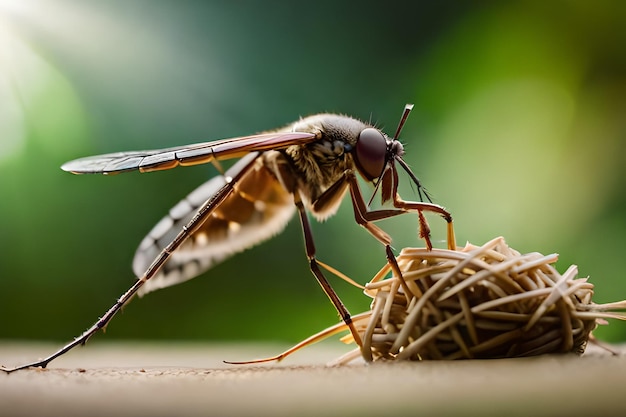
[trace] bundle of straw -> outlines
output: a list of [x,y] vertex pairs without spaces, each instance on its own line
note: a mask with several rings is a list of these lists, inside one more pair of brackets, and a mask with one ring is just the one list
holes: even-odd
[[356,317],[363,345],[360,351],[366,361],[385,359],[410,360],[519,357],[551,353],[570,352],[583,353],[591,332],[599,320],[606,318],[626,319],[626,313],[616,311],[626,309],[626,302],[606,304],[595,304],[591,301],[594,286],[584,278],[577,278],[577,266],[570,266],[562,276],[552,265],[558,259],[556,254],[545,256],[539,253],[522,254],[508,247],[500,236],[479,247],[469,244],[458,250],[405,248],[397,258],[400,274],[387,264],[366,287],[365,293],[373,299],[370,312]]
[[[587,279],[577,277],[577,266],[571,265],[562,276],[552,265],[559,257],[555,254],[545,256],[539,253],[522,254],[508,247],[503,238],[498,237],[478,247],[468,243],[463,249],[453,250],[414,248],[404,248],[396,259],[397,268],[388,263],[365,287],[365,293],[373,299],[370,310],[352,317],[361,346],[335,360],[332,365],[343,365],[361,356],[365,361],[390,360],[436,360],[509,358],[553,353],[584,352],[592,330],[606,319],[626,320],[626,301],[596,305],[592,300],[594,286]],[[249,361],[228,363],[256,363],[281,360],[300,349],[349,329],[343,322],[313,335],[277,356]],[[355,343],[353,334],[342,337],[344,343]],[[358,286],[348,278],[326,266],[333,272]]]

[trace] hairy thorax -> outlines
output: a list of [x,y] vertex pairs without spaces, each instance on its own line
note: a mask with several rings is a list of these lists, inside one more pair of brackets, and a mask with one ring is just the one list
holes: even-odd
[[[305,145],[293,145],[281,151],[274,151],[270,154],[266,154],[264,158],[274,160],[273,164],[278,168],[280,180],[289,191],[298,191],[305,204],[316,218],[323,219],[335,213],[342,198],[338,198],[336,204],[325,207],[323,211],[316,210],[312,207],[318,197],[340,178],[346,170],[355,168],[351,151],[354,147],[361,131],[369,126],[359,120],[342,116],[327,114],[322,114],[305,118],[281,130],[285,130],[314,133],[320,138],[316,141]],[[287,174],[293,178],[286,178]]]

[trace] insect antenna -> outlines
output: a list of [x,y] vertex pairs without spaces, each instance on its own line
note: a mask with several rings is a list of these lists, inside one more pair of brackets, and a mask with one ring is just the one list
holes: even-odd
[[[406,104],[401,118],[399,124],[393,137],[393,141],[397,140],[404,125],[410,113],[414,106],[413,104]],[[380,187],[381,181],[383,177],[387,171],[388,167],[386,167],[381,173],[379,177],[375,180],[375,187],[371,197],[368,203],[368,207],[371,205]],[[421,200],[421,192],[419,192],[420,198]],[[370,116],[370,125],[371,123],[371,114]],[[419,190],[419,183],[418,188]]]
[[[432,199],[424,187],[423,187],[418,179],[403,159],[397,154],[394,159],[397,161],[408,174],[417,187],[417,190],[420,201],[424,201],[424,196],[428,201],[428,202],[432,203]],[[414,106],[413,104],[406,104],[401,118],[395,134],[393,138],[394,140],[398,140],[399,136],[406,121],[408,117]]]
[[395,159],[399,164],[407,173],[417,187],[418,196],[422,202],[423,200],[423,195],[428,201],[428,202],[432,203],[432,200],[429,194],[407,164],[400,156],[396,156]]
[[410,113],[414,106],[413,104],[406,104],[400,121],[396,131],[393,138],[395,140],[397,140],[404,125]]

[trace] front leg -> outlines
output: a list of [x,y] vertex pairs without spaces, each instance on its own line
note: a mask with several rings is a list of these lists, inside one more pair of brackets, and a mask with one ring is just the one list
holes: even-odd
[[423,211],[428,211],[440,214],[447,223],[447,245],[449,250],[456,250],[456,240],[452,217],[444,208],[436,204],[419,202],[407,201],[402,200],[398,194],[396,193],[393,200],[393,205],[401,210],[401,212],[418,211],[420,230],[420,237],[426,240],[428,249],[432,249],[432,245],[430,245],[430,229],[426,220],[423,214]]
[[347,181],[349,188],[356,222],[364,227],[384,245],[389,246],[391,242],[389,235],[371,222],[373,222],[409,212],[413,212],[417,211],[419,220],[419,235],[425,242],[427,249],[432,250],[432,244],[430,238],[430,229],[422,212],[427,211],[439,214],[446,220],[448,226],[447,233],[448,249],[455,250],[456,248],[452,217],[444,208],[436,204],[421,202],[409,202],[402,200],[397,192],[397,185],[398,183],[396,170],[392,168],[393,180],[389,186],[392,190],[386,190],[384,185],[382,192],[393,195],[393,204],[396,209],[369,210],[360,190],[356,176],[353,171],[347,170],[340,181]]
[[[449,250],[456,250],[456,240],[454,230],[452,217],[450,213],[442,207],[436,204],[430,203],[406,201],[402,200],[397,191],[398,183],[399,181],[397,171],[393,165],[390,167],[392,182],[393,206],[403,211],[417,211],[419,215],[420,227],[420,237],[427,239],[424,235],[429,236],[430,234],[430,230],[426,221],[423,215],[423,211],[429,211],[441,215],[447,223],[447,242]],[[432,245],[427,248],[432,249]]]

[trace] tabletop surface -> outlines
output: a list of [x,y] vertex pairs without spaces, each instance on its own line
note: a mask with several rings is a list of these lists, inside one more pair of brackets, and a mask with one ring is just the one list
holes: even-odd
[[[552,355],[523,359],[405,362],[364,364],[360,363],[331,367],[326,364],[347,351],[335,346],[314,346],[303,350],[281,362],[261,365],[227,365],[223,360],[245,360],[279,353],[285,346],[240,344],[189,344],[98,343],[74,350],[51,363],[47,369],[29,369],[8,374],[0,373],[0,416],[54,415],[73,416],[172,416],[218,415],[223,416],[308,416],[334,415],[351,416],[437,415],[526,416],[624,415],[626,388],[626,346],[615,347],[623,354],[615,356],[593,345],[583,357],[572,355]],[[59,346],[48,344],[1,342],[0,347],[0,364],[9,367],[48,355]]]

